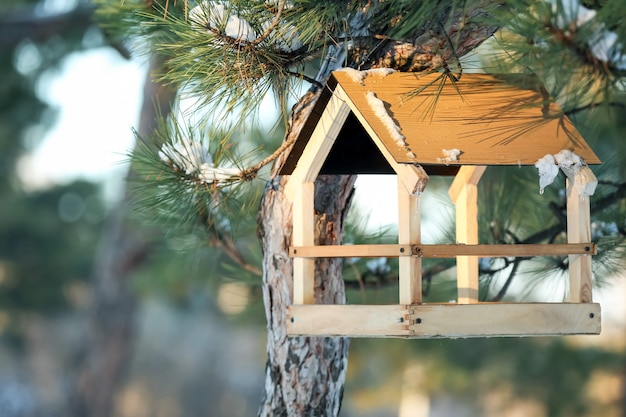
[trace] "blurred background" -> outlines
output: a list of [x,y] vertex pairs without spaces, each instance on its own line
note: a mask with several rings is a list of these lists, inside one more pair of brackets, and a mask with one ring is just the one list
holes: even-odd
[[[125,192],[128,155],[135,143],[131,128],[139,126],[149,63],[140,57],[130,59],[123,47],[111,44],[92,21],[93,6],[73,0],[1,0],[0,15],[0,417],[87,416],[81,404],[86,396],[102,403],[102,416],[144,417],[255,416],[264,381],[265,349],[265,323],[259,283],[239,276],[231,260],[215,249],[194,247],[183,239],[156,232],[145,238],[150,244],[124,246],[113,240],[111,230],[121,227],[115,214]],[[400,340],[352,340],[342,416],[459,416],[626,416],[626,288],[622,276],[609,277],[593,296],[603,307],[603,328],[601,336],[549,338],[406,341]],[[383,237],[396,209],[392,206],[380,207],[379,202],[396,200],[381,193],[395,188],[386,177],[359,178],[353,223]],[[427,208],[425,234],[435,241],[442,227],[436,221],[452,218],[451,203],[444,201],[446,184],[433,182],[434,194],[423,203]],[[355,285],[348,296],[353,300],[384,301],[391,287],[364,291]],[[249,246],[252,262],[261,258],[252,217],[249,232],[237,243]],[[112,374],[110,380],[90,381],[90,369],[97,366],[114,368],[122,363],[123,374]],[[123,280],[107,284],[97,277],[113,264]],[[98,350],[108,337],[118,340],[106,355]],[[446,295],[452,286],[444,280],[433,292]],[[117,315],[101,317],[112,304]],[[112,245],[126,256],[110,255]],[[376,196],[366,191],[375,186]],[[277,142],[281,132],[272,131]]]

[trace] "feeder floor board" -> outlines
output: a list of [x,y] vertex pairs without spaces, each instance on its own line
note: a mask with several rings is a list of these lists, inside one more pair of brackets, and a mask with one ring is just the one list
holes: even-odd
[[464,304],[447,303],[443,304],[393,305],[293,305],[288,307],[286,324],[288,336],[325,336],[411,338],[459,338],[482,337],[548,336],[572,335],[576,334],[595,335],[599,334],[601,329],[601,311],[599,303],[490,303]]

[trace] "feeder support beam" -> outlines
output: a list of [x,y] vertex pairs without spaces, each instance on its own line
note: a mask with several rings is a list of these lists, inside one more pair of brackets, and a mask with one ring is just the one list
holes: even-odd
[[[293,213],[293,245],[314,245],[314,182],[301,183],[297,190],[294,202],[292,207]],[[314,304],[314,294],[315,260],[312,258],[306,258],[296,257],[293,261],[293,304]]]
[[[584,166],[572,175],[567,175],[567,188],[568,192],[567,205],[567,231],[568,243],[586,243],[591,242],[590,221],[590,196],[594,191],[598,181],[588,166]],[[588,255],[569,255],[569,262],[569,301],[575,303],[592,303],[592,258]]]
[[[420,207],[421,194],[409,194],[406,189],[401,178],[398,177],[398,244],[421,244],[420,225],[421,218]],[[421,304],[422,300],[422,258],[415,256],[399,256],[399,304]]]
[[[462,166],[456,176],[449,189],[449,194],[455,205],[456,219],[456,237],[457,243],[472,244],[478,244],[478,233],[477,206],[478,196],[477,185],[487,166]],[[478,279],[479,271],[477,256],[457,256],[457,276],[458,304],[470,304],[477,303],[479,287]]]

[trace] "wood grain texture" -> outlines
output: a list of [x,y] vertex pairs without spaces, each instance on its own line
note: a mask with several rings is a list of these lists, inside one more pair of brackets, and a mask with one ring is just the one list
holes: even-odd
[[[407,193],[402,181],[398,178],[398,244],[417,244],[421,243],[421,194],[414,195]],[[399,304],[419,304],[422,300],[422,258],[411,256],[410,257],[404,256],[399,258]]]
[[289,253],[291,257],[378,257],[415,256],[427,258],[452,258],[458,256],[494,257],[537,256],[566,256],[571,254],[578,255],[595,255],[598,249],[594,243],[573,243],[571,244],[479,244],[475,245],[457,244],[420,244],[416,245],[400,244],[390,244],[336,245],[313,246],[291,247]]
[[508,336],[543,336],[585,334],[599,334],[601,329],[601,311],[598,303],[479,303],[474,304],[370,305],[305,305],[289,307],[287,314],[287,332],[288,336],[301,335],[341,335],[355,337],[445,338],[495,337]]
[[[567,238],[569,243],[585,243],[591,241],[590,218],[590,204],[589,197],[581,193],[582,188],[574,187],[567,199]],[[590,303],[592,299],[592,260],[591,256],[574,254],[569,256],[569,287],[570,301],[575,302]],[[571,182],[569,178],[567,180],[568,184]]]
[[[314,245],[314,183],[311,182],[301,183],[297,190],[293,206],[293,241],[294,245]],[[294,276],[293,289],[294,293],[293,300],[294,304],[312,304],[314,301],[314,287],[315,263],[313,259],[301,258],[294,258],[293,271]]]
[[[466,166],[461,167],[449,189],[449,194],[455,206],[456,228],[456,243],[471,244],[478,244],[478,183],[487,167],[483,166]],[[457,303],[466,304],[478,303],[479,291],[479,268],[477,256],[457,256],[456,260],[457,278]]]
[[[438,73],[423,75],[407,73],[395,73],[387,76],[369,75],[361,83],[354,80],[346,73],[337,70],[332,75],[350,98],[352,111],[361,115],[375,134],[398,163],[417,163],[427,165],[531,165],[547,154],[555,154],[564,149],[572,150],[590,164],[596,164],[600,161],[556,103],[549,98],[535,79],[512,76],[497,76],[482,74],[464,74],[459,81],[454,82]],[[405,148],[398,145],[366,100],[366,94],[371,91],[384,102],[389,114],[400,127],[409,148],[416,156],[411,158]],[[462,152],[458,161],[446,161],[442,149],[456,149]],[[418,95],[410,96],[421,89]]]

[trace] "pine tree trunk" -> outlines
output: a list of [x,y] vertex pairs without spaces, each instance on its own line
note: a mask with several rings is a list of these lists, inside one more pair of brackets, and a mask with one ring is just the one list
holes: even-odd
[[[285,322],[286,308],[292,301],[292,263],[286,254],[291,237],[291,224],[292,220],[291,205],[282,193],[285,178],[277,178],[268,188],[263,199],[261,215],[261,236],[264,249],[264,270],[263,291],[268,327],[266,378],[263,402],[258,416],[337,416],[340,410],[346,369],[349,339],[340,337],[316,338],[303,337],[291,338],[286,337]],[[336,244],[340,243],[345,216],[349,207],[355,177],[345,176],[321,176],[316,183],[316,206],[320,212],[316,217],[317,244]],[[336,260],[325,260],[317,263],[315,283],[316,303],[345,304],[345,294],[341,271],[342,264]]]
[[[262,403],[258,416],[339,416],[347,367],[349,339],[336,337],[328,338],[287,337],[285,325],[286,309],[292,299],[292,262],[287,253],[291,241],[292,221],[291,204],[282,192],[287,179],[274,176],[265,191],[258,220],[259,230],[263,251],[263,292],[268,331],[266,377]],[[347,63],[358,62],[361,68],[390,67],[405,71],[420,71],[432,69],[434,65],[452,61],[472,50],[492,34],[496,28],[465,24],[468,18],[482,14],[480,1],[474,9],[448,10],[449,14],[441,19],[446,32],[435,38],[430,32],[423,32],[410,42],[388,42],[384,45],[376,44],[375,53],[368,52],[372,45],[360,44],[347,53]],[[323,176],[317,179],[315,186],[316,244],[341,244],[344,222],[353,192],[354,176]],[[345,291],[341,272],[342,262],[336,259],[316,260],[315,293],[316,303],[339,304],[345,303]],[[298,134],[317,97],[316,93],[309,93],[294,107],[286,140]],[[336,51],[336,55],[325,61],[341,67],[346,51]],[[323,84],[333,69],[330,63],[317,78]],[[453,34],[455,41],[455,48],[445,48]],[[360,26],[367,20],[360,16]],[[367,63],[361,59],[367,55]]]
[[[274,167],[272,180],[265,189],[258,221],[263,253],[263,293],[268,332],[266,373],[262,403],[258,413],[259,417],[288,416],[338,416],[341,407],[348,355],[349,339],[338,337],[307,337],[287,338],[285,325],[286,307],[291,304],[293,293],[293,276],[292,261],[287,254],[292,238],[292,206],[282,192],[287,179],[277,175],[283,160],[279,160]],[[350,206],[356,176],[319,176],[315,183],[315,244],[341,244],[344,221]],[[321,304],[345,304],[345,289],[341,270],[343,264],[340,259],[327,258],[316,260],[315,275],[315,302]],[[314,89],[306,94],[293,108],[286,140],[297,136],[320,94]],[[326,63],[319,71],[317,78],[324,83],[333,70],[338,68],[344,60],[346,51],[341,47],[329,48]]]

